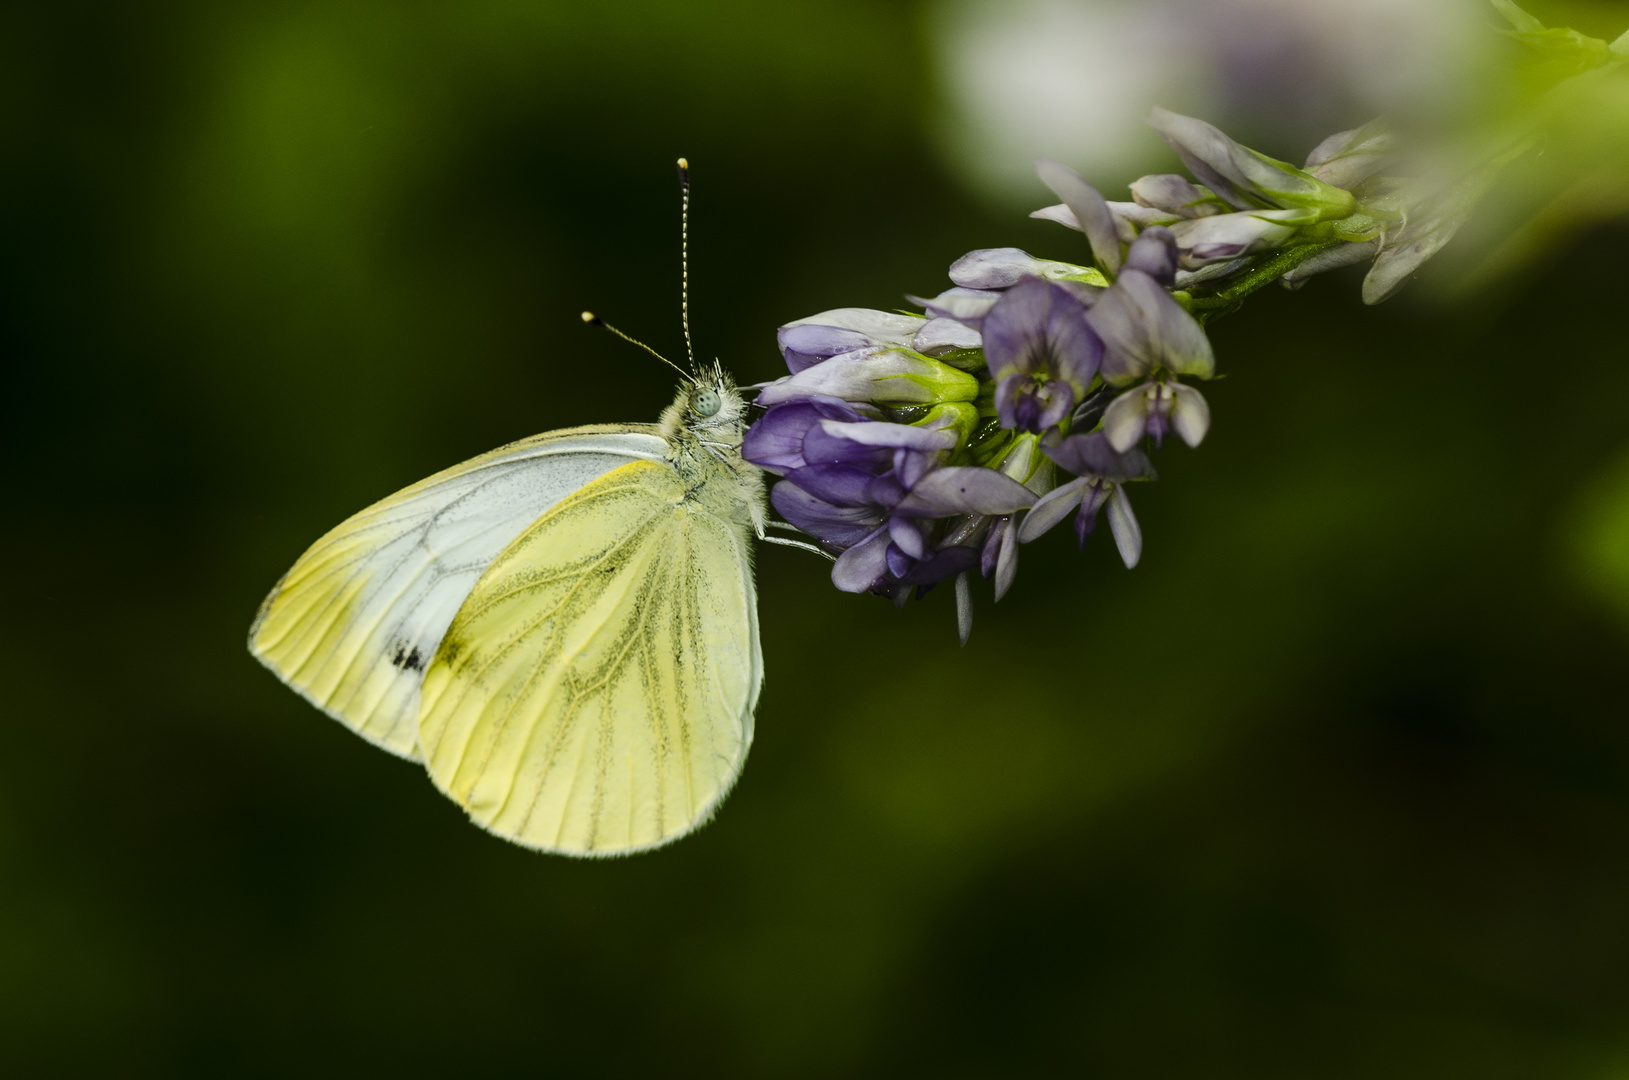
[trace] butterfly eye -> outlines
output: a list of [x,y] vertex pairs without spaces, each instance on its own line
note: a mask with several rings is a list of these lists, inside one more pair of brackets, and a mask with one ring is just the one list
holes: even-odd
[[721,406],[720,398],[716,391],[708,388],[703,388],[693,395],[691,402],[691,411],[700,418],[708,418],[717,414]]

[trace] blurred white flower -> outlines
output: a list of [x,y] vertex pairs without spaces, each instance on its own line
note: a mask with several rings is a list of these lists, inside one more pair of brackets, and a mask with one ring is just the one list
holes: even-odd
[[1477,56],[1495,39],[1481,0],[941,0],[930,21],[947,112],[943,130],[948,156],[976,185],[1005,200],[1033,196],[1032,159],[1045,156],[1081,167],[1087,177],[1112,186],[1159,164],[1166,153],[1143,121],[1155,104],[1186,111],[1296,160],[1329,131],[1353,127],[1380,113],[1423,118],[1452,110],[1471,93]]

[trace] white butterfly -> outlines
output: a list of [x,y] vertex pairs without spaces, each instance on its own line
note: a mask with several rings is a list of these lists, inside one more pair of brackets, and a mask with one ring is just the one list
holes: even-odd
[[547,433],[495,450],[400,491],[350,518],[316,542],[270,592],[250,632],[250,651],[313,704],[392,753],[423,762],[433,782],[484,829],[531,848],[580,856],[620,855],[662,845],[703,825],[739,776],[752,741],[754,710],[763,676],[749,538],[765,538],[762,473],[740,457],[747,407],[733,381],[717,365],[689,376],[659,424],[589,426]]
[[739,455],[746,406],[722,371],[682,389],[658,425],[592,426],[542,434],[475,458],[397,493],[352,517],[315,543],[272,590],[250,631],[251,652],[312,703],[386,750],[424,763],[434,783],[484,828],[529,847],[578,855],[622,854],[663,844],[702,824],[736,781],[750,746],[762,671],[749,538],[762,530],[762,479]]

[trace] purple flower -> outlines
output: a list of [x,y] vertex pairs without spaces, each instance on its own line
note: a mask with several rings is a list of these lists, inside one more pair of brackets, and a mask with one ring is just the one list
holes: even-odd
[[1087,318],[1106,346],[1101,369],[1104,380],[1112,386],[1126,386],[1160,370],[1208,379],[1214,372],[1214,356],[1204,330],[1166,291],[1175,258],[1175,242],[1169,230],[1154,227],[1138,239],[1128,254],[1127,263],[1116,284],[1100,296]]
[[[970,251],[949,269],[953,287],[921,303],[927,316],[898,315],[866,309],[839,309],[786,324],[777,336],[791,374],[764,387],[757,402],[768,410],[746,433],[743,458],[783,478],[771,489],[771,503],[782,517],[836,557],[832,580],[841,591],[878,593],[902,602],[909,593],[955,577],[959,626],[965,642],[972,614],[968,574],[980,568],[1000,599],[1015,581],[1019,545],[1073,513],[1082,542],[1104,510],[1128,567],[1140,554],[1140,532],[1121,485],[1154,475],[1145,455],[1130,444],[1171,431],[1197,444],[1209,418],[1202,398],[1172,375],[1209,376],[1214,362],[1202,329],[1168,293],[1183,270],[1172,224],[1231,217],[1208,191],[1175,177],[1144,178],[1133,203],[1109,204],[1079,176],[1057,163],[1042,161],[1037,170],[1064,201],[1059,218],[1084,227],[1100,269],[1033,257],[1017,247]],[[1148,384],[1110,401],[1109,386],[1125,388],[1145,379]],[[1054,491],[1058,467],[1080,474]],[[1063,438],[1067,425],[1085,432],[1102,422],[1102,430]]]
[[1198,390],[1173,381],[1153,381],[1119,396],[1108,406],[1102,418],[1102,433],[1115,452],[1126,453],[1146,435],[1152,438],[1158,448],[1168,431],[1173,431],[1190,446],[1197,447],[1207,433],[1210,420],[1208,405]]
[[[743,446],[743,456],[755,464],[782,469],[786,479],[773,488],[770,501],[789,522],[832,547],[846,550],[871,537],[911,488],[956,446],[959,433],[952,427],[926,428],[880,421],[852,420],[810,415],[823,406],[827,411],[839,411],[827,402],[800,402],[773,408],[753,428],[767,433]],[[903,535],[904,547],[914,554],[922,546]]]
[[998,602],[1006,595],[1016,577],[1018,546],[1016,516],[1005,516],[991,523],[980,557],[981,574],[986,579],[994,578],[994,595]]
[[[1221,213],[1229,208],[1208,189],[1194,184],[1175,174],[1157,174],[1143,177],[1129,185],[1134,202],[1104,201],[1120,241],[1130,245],[1145,229],[1154,226],[1172,226],[1182,221]],[[1030,213],[1032,218],[1051,220],[1077,231],[1084,231],[1076,214],[1068,204],[1056,204]],[[1091,197],[1077,190],[1075,197],[1077,202]],[[1073,181],[1064,181],[1073,188]]]
[[1043,534],[1074,512],[1077,535],[1082,546],[1094,529],[1099,512],[1107,507],[1111,531],[1126,567],[1133,568],[1140,559],[1142,542],[1140,528],[1121,485],[1129,481],[1156,478],[1152,463],[1140,449],[1122,453],[1116,451],[1101,432],[1067,437],[1045,452],[1049,458],[1078,478],[1059,486],[1035,502],[1016,529],[1015,541],[1026,544]]
[[971,572],[980,569],[1000,600],[1014,584],[1020,548],[1071,516],[1082,546],[1104,515],[1126,567],[1139,563],[1143,537],[1125,485],[1156,477],[1143,442],[1159,447],[1170,434],[1195,447],[1207,437],[1211,412],[1203,394],[1182,379],[1211,379],[1216,359],[1199,319],[1225,314],[1275,275],[1292,289],[1314,273],[1373,257],[1363,298],[1376,303],[1448,241],[1509,155],[1437,179],[1393,175],[1394,138],[1377,123],[1320,142],[1301,169],[1255,152],[1202,121],[1156,109],[1150,120],[1197,178],[1155,173],[1132,182],[1129,202],[1110,201],[1074,171],[1052,160],[1036,161],[1037,174],[1061,201],[1030,215],[1059,222],[1086,235],[1096,268],[1040,258],[1014,246],[971,250],[948,269],[952,287],[920,303],[924,316],[845,307],[788,323],[777,334],[790,374],[764,386],[756,404],[767,410],[743,437],[743,458],[779,477],[769,496],[778,513],[835,558],[831,579],[840,590],[888,595],[898,602],[954,577],[959,631],[965,644],[971,626]]
[[[1317,222],[1317,212],[1304,208],[1258,210],[1226,213],[1208,189],[1189,184],[1175,176],[1142,177],[1132,188],[1144,185],[1149,197],[1179,199],[1202,192],[1207,201],[1173,210],[1134,203],[1105,202],[1121,240],[1129,244],[1149,230],[1162,226],[1170,229],[1180,253],[1180,266],[1189,270],[1231,260],[1263,250],[1279,247],[1297,235],[1299,228]],[[1065,204],[1035,211],[1029,216],[1057,222],[1075,230],[1081,229],[1075,214]],[[1183,184],[1186,190],[1176,187],[1171,181]]]
[[[908,469],[894,468],[879,474],[865,492],[874,527],[844,551],[832,569],[833,582],[840,590],[854,592],[885,590],[894,585],[927,585],[964,572],[978,560],[972,549],[958,545],[933,546],[930,542],[933,519],[967,515],[1010,514],[1033,503],[1035,496],[1021,485],[993,469],[966,467],[930,467],[913,478]],[[775,488],[799,482],[795,475]]]
[[1087,321],[1086,308],[1076,294],[1064,286],[1032,277],[1018,282],[995,304],[984,320],[985,353],[991,376],[996,382],[995,404],[1003,426],[1037,433],[1060,423],[1085,394],[1100,366],[1104,345]]
[[808,324],[783,326],[776,335],[789,369],[795,374],[832,357],[873,347],[879,344],[875,339],[858,331],[833,326]]
[[929,584],[962,573],[977,561],[972,548],[932,544],[934,520],[965,515],[1009,514],[1033,503],[1034,494],[994,469],[944,466],[943,461],[967,438],[978,419],[976,409],[964,403],[944,403],[915,425],[867,419],[846,402],[828,398],[810,398],[775,406],[752,427],[742,448],[745,459],[786,477],[771,490],[771,504],[789,522],[839,553],[832,581],[843,591],[860,592]]
[[857,406],[833,397],[813,395],[804,399],[775,406],[748,429],[742,444],[742,457],[759,467],[780,476],[810,463],[804,456],[803,443],[811,428],[822,420],[849,422],[881,418],[877,410],[863,406]]
[[1154,279],[1158,284],[1167,289],[1173,287],[1180,259],[1173,231],[1161,227],[1150,229],[1129,247],[1126,262],[1122,270],[1122,277],[1128,271],[1137,271]]
[[[986,580],[993,577],[995,598],[998,602],[1009,590],[1016,576],[1018,543],[1016,535],[1018,516],[1014,513],[991,518],[967,518],[957,527],[972,537],[982,530],[985,536],[981,557],[981,571]],[[999,470],[1006,475],[1025,482],[1025,486],[1039,496],[1051,489],[1055,470],[1051,462],[1040,451],[1041,439],[1033,435],[1022,435],[1015,438],[1000,462]]]

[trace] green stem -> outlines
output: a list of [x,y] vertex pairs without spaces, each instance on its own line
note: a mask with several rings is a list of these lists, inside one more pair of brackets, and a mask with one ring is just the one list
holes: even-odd
[[1214,293],[1198,296],[1182,291],[1171,294],[1202,324],[1238,309],[1247,296],[1275,281],[1313,256],[1340,245],[1345,241],[1333,240],[1326,242],[1297,245],[1279,252],[1252,268],[1241,278]]

